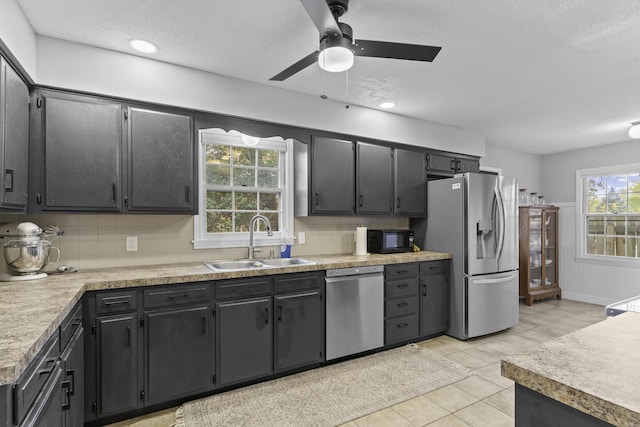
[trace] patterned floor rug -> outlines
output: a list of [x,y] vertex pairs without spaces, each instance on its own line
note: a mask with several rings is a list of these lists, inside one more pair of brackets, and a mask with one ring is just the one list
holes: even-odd
[[176,412],[176,427],[209,426],[336,426],[453,383],[465,378],[471,374],[468,369],[417,345],[412,344],[406,346],[327,366],[211,396],[183,404]]

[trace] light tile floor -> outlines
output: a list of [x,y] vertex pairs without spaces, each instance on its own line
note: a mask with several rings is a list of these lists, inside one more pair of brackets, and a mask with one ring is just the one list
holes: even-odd
[[[379,427],[413,427],[418,426],[441,427],[467,426],[478,427],[510,427],[514,425],[514,383],[500,375],[500,360],[505,356],[524,352],[535,347],[541,343],[585,327],[605,319],[604,307],[575,301],[550,299],[536,302],[530,307],[520,303],[520,320],[518,325],[504,332],[465,341],[445,336],[423,341],[418,344],[442,355],[472,370],[474,375],[456,383],[352,421],[340,427],[374,426]],[[164,427],[172,425],[175,408],[119,423],[114,426]]]

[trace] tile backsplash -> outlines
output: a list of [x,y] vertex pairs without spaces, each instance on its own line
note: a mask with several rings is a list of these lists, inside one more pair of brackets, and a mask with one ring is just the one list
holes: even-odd
[[[217,249],[193,249],[193,217],[185,215],[82,215],[63,214],[59,215],[0,215],[0,223],[31,221],[42,227],[49,225],[58,225],[65,233],[53,243],[61,250],[60,263],[80,268],[97,268],[193,262],[243,258],[247,256],[247,248]],[[407,218],[384,217],[303,217],[295,219],[295,233],[306,232],[306,242],[303,246],[295,243],[292,248],[292,256],[351,253],[354,249],[354,232],[356,227],[363,226],[370,228],[408,228],[409,222]],[[138,236],[138,251],[128,253],[125,246],[126,236]],[[272,247],[264,247],[266,255],[273,249],[277,257],[279,252],[276,244]]]

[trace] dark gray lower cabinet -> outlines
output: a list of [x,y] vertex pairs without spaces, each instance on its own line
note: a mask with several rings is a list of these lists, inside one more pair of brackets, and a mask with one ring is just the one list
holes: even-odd
[[61,387],[65,392],[65,402],[62,406],[63,426],[68,427],[82,426],[84,423],[84,329],[80,325],[71,339],[67,347],[62,354],[61,358],[63,371],[63,375]]
[[98,386],[96,410],[98,417],[121,413],[137,409],[140,401],[137,386],[137,360],[138,356],[137,335],[137,317],[135,312],[100,317],[96,318],[97,330],[97,382]]
[[49,378],[42,390],[35,403],[20,425],[22,427],[46,427],[63,426],[62,408],[64,403],[65,393],[61,385],[63,371],[60,362],[56,362]]
[[211,345],[210,306],[203,306],[154,311],[145,313],[145,404],[151,404],[160,403],[205,391],[211,386]]
[[425,336],[434,335],[446,331],[448,327],[449,309],[449,261],[447,260],[425,262],[420,264],[420,290],[421,294],[420,305],[421,314],[420,335]]
[[317,290],[300,294],[282,295],[275,296],[276,330],[276,371],[283,371],[314,363],[321,363],[323,354],[322,345],[323,332],[321,310],[321,293]]
[[273,372],[273,336],[272,313],[272,296],[266,296],[257,298],[235,301],[216,303],[216,316],[217,338],[216,342],[217,358],[218,386],[225,386],[269,375]]

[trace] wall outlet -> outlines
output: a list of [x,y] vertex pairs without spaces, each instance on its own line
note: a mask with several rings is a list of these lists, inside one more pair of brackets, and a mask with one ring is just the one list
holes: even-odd
[[297,240],[299,245],[305,244],[306,239],[306,235],[305,232],[299,232],[298,235]]
[[130,236],[126,237],[126,251],[137,251],[138,247],[137,236]]

